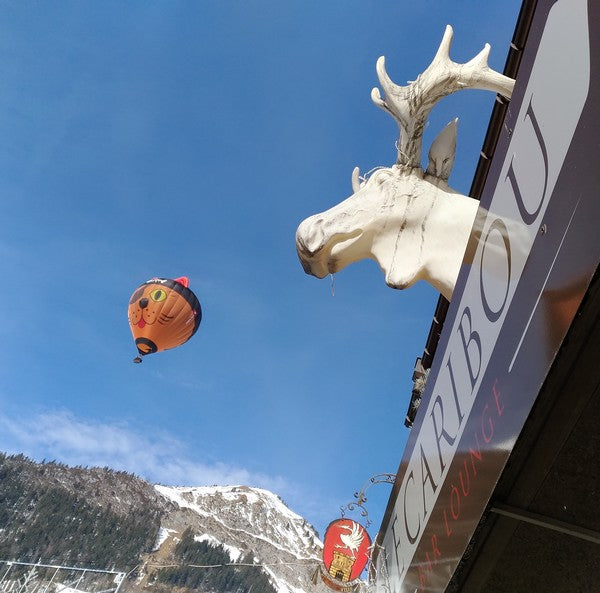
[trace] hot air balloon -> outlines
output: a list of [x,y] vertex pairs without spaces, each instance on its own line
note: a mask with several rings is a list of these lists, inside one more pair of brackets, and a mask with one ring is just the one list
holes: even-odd
[[141,362],[143,356],[179,346],[191,338],[199,327],[202,315],[200,303],[195,295],[188,287],[189,281],[186,276],[174,279],[154,278],[140,285],[134,292],[130,299],[128,309],[128,319],[139,355],[133,362]]

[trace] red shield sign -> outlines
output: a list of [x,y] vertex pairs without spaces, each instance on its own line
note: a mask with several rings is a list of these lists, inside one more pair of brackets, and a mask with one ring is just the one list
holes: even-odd
[[369,559],[371,541],[367,532],[361,525],[350,519],[339,519],[331,522],[326,530],[323,551],[323,563],[326,570],[321,572],[324,582],[332,588],[343,591],[351,590],[355,580],[359,578]]

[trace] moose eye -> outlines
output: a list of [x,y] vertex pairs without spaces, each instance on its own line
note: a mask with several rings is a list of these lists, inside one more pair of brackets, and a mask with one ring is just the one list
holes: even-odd
[[377,184],[381,185],[389,179],[392,175],[389,171],[385,170],[379,170],[377,173],[376,180]]
[[166,292],[164,290],[160,289],[156,289],[152,291],[151,290],[150,295],[151,299],[156,302],[161,302],[165,300],[167,296]]

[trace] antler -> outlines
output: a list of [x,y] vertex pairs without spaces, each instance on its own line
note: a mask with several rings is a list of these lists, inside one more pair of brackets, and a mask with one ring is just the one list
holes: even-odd
[[415,81],[406,86],[399,86],[392,82],[385,69],[385,60],[383,56],[378,59],[376,67],[379,80],[385,95],[385,101],[377,88],[372,88],[371,97],[374,103],[392,115],[400,127],[400,141],[398,147],[398,164],[414,167],[420,167],[423,131],[428,115],[436,103],[444,97],[457,91],[468,88],[490,90],[510,99],[515,81],[489,68],[487,61],[491,45],[486,44],[480,53],[464,65],[456,63],[450,59],[449,53],[453,32],[452,26],[447,25],[441,44],[432,62],[424,72],[419,75]]

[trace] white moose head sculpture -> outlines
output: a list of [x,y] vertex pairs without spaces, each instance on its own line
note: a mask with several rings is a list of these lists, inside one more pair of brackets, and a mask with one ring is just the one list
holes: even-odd
[[456,119],[448,124],[433,142],[429,154],[429,163],[425,172],[421,166],[422,135],[429,113],[440,99],[459,90],[471,88],[489,90],[510,98],[514,84],[513,80],[489,68],[487,61],[490,49],[488,43],[476,57],[463,65],[451,61],[449,54],[453,31],[448,25],[437,53],[428,68],[407,86],[399,86],[392,82],[385,71],[384,56],[378,59],[376,69],[385,100],[375,87],[370,94],[374,103],[392,115],[400,127],[397,163],[390,168],[380,168],[367,179],[360,178],[358,166],[352,173],[353,195],[325,212],[306,218],[299,226],[296,233],[296,249],[305,271],[319,278],[336,272],[353,262],[367,258],[375,259],[385,274],[386,283],[392,288],[405,289],[421,279],[427,281],[450,301],[478,207],[478,201],[453,190],[447,183],[454,161],[456,146]]

